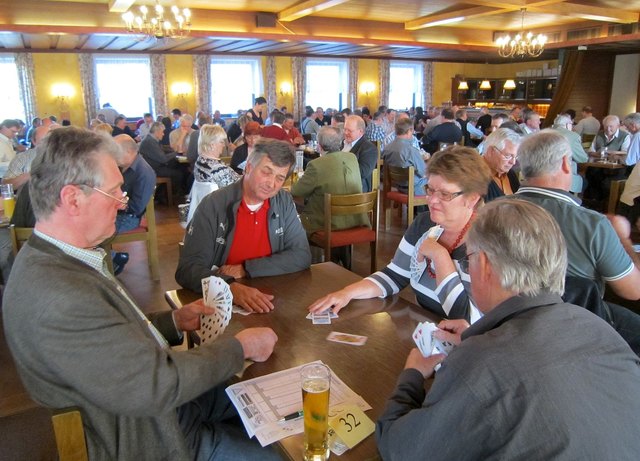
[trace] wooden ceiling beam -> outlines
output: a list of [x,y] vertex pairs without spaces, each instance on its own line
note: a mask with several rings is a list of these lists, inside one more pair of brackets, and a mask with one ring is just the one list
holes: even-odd
[[123,13],[127,11],[133,4],[136,0],[109,0],[109,12],[114,13]]
[[278,18],[280,21],[287,22],[293,21],[312,14],[350,1],[351,0],[308,0],[286,9],[278,13]]
[[416,30],[431,27],[449,24],[476,17],[500,14],[511,11],[516,8],[508,9],[501,9],[488,6],[475,6],[475,7],[458,10],[446,13],[429,15],[413,20],[405,22],[404,26],[405,30]]
[[588,20],[605,22],[622,23],[624,24],[638,22],[640,16],[638,12],[633,12],[612,8],[608,8],[596,7],[578,4],[568,3],[559,3],[561,4],[539,6],[537,5],[527,5],[527,11],[559,15]]

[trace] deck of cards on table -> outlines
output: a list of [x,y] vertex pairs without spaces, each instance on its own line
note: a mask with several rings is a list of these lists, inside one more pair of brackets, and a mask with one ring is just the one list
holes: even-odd
[[211,276],[201,280],[202,286],[203,298],[205,305],[215,309],[215,313],[208,315],[201,315],[201,325],[197,333],[200,338],[201,344],[213,342],[219,336],[223,333],[230,321],[232,313],[233,297],[229,285],[221,278],[215,276]]
[[434,324],[426,321],[418,324],[412,336],[418,348],[424,357],[427,357],[431,355],[440,353],[448,355],[455,346],[451,343],[447,341],[442,341],[434,337],[433,333],[438,330],[437,326]]

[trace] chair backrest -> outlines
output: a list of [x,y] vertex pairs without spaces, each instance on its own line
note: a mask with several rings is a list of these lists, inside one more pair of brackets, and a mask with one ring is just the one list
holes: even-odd
[[217,190],[219,186],[215,183],[207,182],[194,181],[191,189],[190,196],[190,201],[189,212],[187,218],[187,223],[190,222],[200,202],[210,193]]
[[29,239],[33,232],[33,228],[20,227],[16,227],[12,224],[9,228],[10,232],[10,236],[12,244],[12,249],[14,257],[16,256],[19,250],[28,239]]
[[231,161],[232,157],[230,156],[222,156],[221,158],[220,156],[220,161],[225,164],[225,165],[230,166]]
[[88,456],[81,414],[79,410],[75,408],[66,408],[68,409],[56,410],[52,416],[52,420],[58,452],[59,461],[88,461]]
[[370,214],[372,229],[375,231],[376,241],[378,233],[378,190],[374,189],[373,191],[365,193],[344,195],[334,195],[327,193],[324,194],[324,226],[325,234],[329,240],[332,230],[332,216],[339,216],[361,214]]
[[594,134],[592,134],[582,133],[581,138],[581,140],[583,144],[587,143],[591,144],[593,141],[596,135]]
[[405,168],[392,166],[385,164],[383,177],[385,193],[390,191],[393,184],[402,184],[407,183],[408,190],[408,194],[413,195],[414,191],[415,173],[414,167],[410,166]]
[[622,180],[615,180],[611,181],[609,198],[608,203],[607,212],[615,214],[616,212],[617,206],[620,200],[621,195],[623,194],[626,182],[626,178]]

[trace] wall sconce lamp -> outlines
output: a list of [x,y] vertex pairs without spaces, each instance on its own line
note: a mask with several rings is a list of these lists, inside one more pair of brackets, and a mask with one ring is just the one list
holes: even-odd
[[173,93],[179,98],[185,98],[190,94],[192,89],[190,84],[186,83],[174,83],[171,88]]
[[284,97],[285,96],[290,94],[291,92],[291,84],[287,82],[283,82],[280,86],[280,95]]
[[73,87],[69,84],[61,83],[52,85],[52,93],[54,97],[60,103],[64,103],[66,99],[67,99],[73,96],[75,92]]
[[504,85],[504,89],[507,90],[514,90],[516,89],[516,85],[514,80],[510,79],[507,79]]
[[360,86],[360,92],[365,94],[368,98],[373,92],[375,88],[374,84],[371,82],[363,82]]
[[458,86],[458,90],[464,91],[469,89],[468,82],[465,80],[460,80]]

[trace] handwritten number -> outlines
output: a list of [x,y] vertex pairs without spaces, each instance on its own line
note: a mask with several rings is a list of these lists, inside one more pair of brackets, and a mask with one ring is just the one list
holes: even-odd
[[[344,418],[340,418],[340,422],[344,424],[347,428],[347,433],[351,432],[354,428],[359,426],[361,423],[360,421],[356,420],[355,416],[351,413],[347,413],[346,416],[347,419]],[[352,424],[346,420],[350,417],[353,423],[354,424]]]

